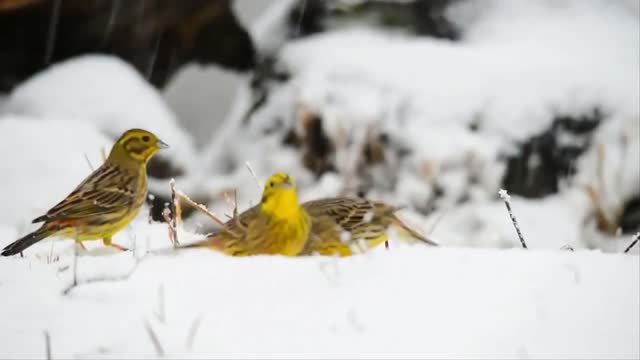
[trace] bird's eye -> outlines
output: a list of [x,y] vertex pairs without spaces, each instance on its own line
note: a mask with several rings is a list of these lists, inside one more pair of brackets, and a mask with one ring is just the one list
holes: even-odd
[[269,184],[269,185],[272,189],[275,185],[275,184],[272,180]]
[[145,135],[145,136],[142,137],[143,142],[148,142],[150,141],[150,137]]

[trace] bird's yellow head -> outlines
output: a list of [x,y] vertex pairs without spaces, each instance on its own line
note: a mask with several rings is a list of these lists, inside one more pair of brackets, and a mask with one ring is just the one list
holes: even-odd
[[152,133],[148,131],[140,129],[130,129],[121,136],[114,145],[108,159],[118,159],[123,157],[127,157],[141,163],[147,163],[155,153],[164,148],[169,146]]
[[299,211],[299,204],[297,198],[295,183],[292,177],[285,173],[276,173],[269,178],[265,185],[260,206],[262,210],[269,215],[281,218],[287,218],[295,212]]

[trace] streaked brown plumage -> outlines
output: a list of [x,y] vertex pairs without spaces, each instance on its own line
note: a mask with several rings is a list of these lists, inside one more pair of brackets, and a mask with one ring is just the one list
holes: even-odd
[[105,245],[124,249],[111,243],[112,236],[127,225],[137,214],[144,201],[146,194],[146,164],[155,153],[166,145],[150,132],[138,129],[133,129],[124,133],[114,145],[106,161],[75,188],[67,197],[52,208],[44,215],[34,219],[32,223],[45,222],[40,228],[4,248],[1,255],[8,256],[17,254],[46,237],[53,236],[67,237],[78,241],[102,239]]
[[[400,226],[407,231],[414,237],[430,245],[438,245],[405,227],[395,214],[399,208],[361,198],[337,197],[304,202],[301,206],[309,216],[311,223],[311,229],[304,248],[296,255],[314,255],[312,254],[347,256],[363,252],[380,244],[388,239],[387,231],[390,225],[395,224]],[[209,246],[211,239],[221,239],[217,234],[225,233],[230,239],[226,245],[226,249],[238,249],[237,253],[230,251],[224,252],[230,255],[245,255],[246,243],[242,239],[246,238],[251,223],[259,210],[258,206],[254,206],[228,221],[221,230],[208,235],[208,239],[194,244],[187,245],[187,247],[196,247]]]

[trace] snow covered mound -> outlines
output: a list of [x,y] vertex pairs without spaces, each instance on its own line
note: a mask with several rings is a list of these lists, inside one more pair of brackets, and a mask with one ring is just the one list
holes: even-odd
[[[147,255],[128,279],[79,285],[66,296],[60,293],[72,282],[71,255],[50,264],[31,258],[0,259],[1,336],[0,358],[45,357],[45,330],[50,336],[51,358],[183,358],[354,358],[638,358],[640,354],[640,280],[638,256],[609,255],[594,251],[564,252],[550,251],[439,249],[405,245],[386,251],[381,248],[368,255],[341,259],[320,257],[291,259],[277,256],[230,258],[205,250],[189,250],[175,256]],[[136,264],[130,252],[107,257],[79,257],[78,280],[113,279],[128,274]],[[159,349],[150,337],[157,337]],[[152,237],[159,241],[159,231]]]
[[98,167],[102,162],[102,149],[109,150],[114,142],[89,123],[75,120],[41,119],[23,116],[8,115],[0,117],[0,157],[0,173],[2,177],[0,196],[4,204],[0,208],[0,224],[16,226],[24,233],[36,225],[31,225],[31,220],[43,214],[73,190],[93,169],[89,166]]
[[171,159],[174,167],[180,167],[185,172],[191,172],[197,165],[196,154],[192,138],[179,126],[175,116],[165,103],[159,93],[130,65],[115,57],[99,55],[86,55],[57,64],[26,81],[13,90],[3,106],[5,112],[43,118],[55,118],[67,121],[72,120],[85,122],[96,126],[103,132],[114,139],[130,128],[139,127],[153,132],[170,145],[170,149],[159,155]]
[[447,244],[510,247],[519,244],[496,192],[503,187],[514,195],[514,205],[532,246],[558,248],[568,245],[617,251],[627,245],[630,237],[615,241],[619,228],[627,235],[639,231],[640,197],[640,16],[637,5],[627,2],[593,1],[483,2],[453,2],[447,12],[450,20],[458,25],[462,37],[456,41],[374,29],[358,24],[287,42],[274,55],[276,62],[271,70],[280,75],[258,80],[240,96],[223,132],[213,140],[205,156],[216,174],[237,174],[248,159],[262,176],[285,169],[297,178],[304,199],[341,193],[360,194],[408,207],[417,224]]

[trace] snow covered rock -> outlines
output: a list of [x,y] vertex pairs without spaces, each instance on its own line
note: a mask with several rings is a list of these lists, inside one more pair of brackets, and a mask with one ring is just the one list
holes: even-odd
[[149,166],[150,175],[159,178],[166,179],[191,172],[197,167],[198,161],[192,138],[183,130],[157,90],[147,83],[137,71],[128,64],[115,57],[99,55],[87,55],[65,61],[35,75],[14,89],[4,104],[4,112],[45,119],[54,118],[60,121],[77,121],[92,124],[112,139],[115,139],[128,129],[137,127],[152,131],[171,146],[159,155]]
[[24,230],[31,228],[31,220],[43,214],[73,190],[92,170],[90,166],[97,167],[102,163],[102,148],[108,151],[114,142],[96,128],[93,124],[74,120],[40,119],[25,116],[5,115],[0,117],[0,154],[0,173],[2,177],[0,196],[4,205],[0,207],[0,224],[16,226]]

